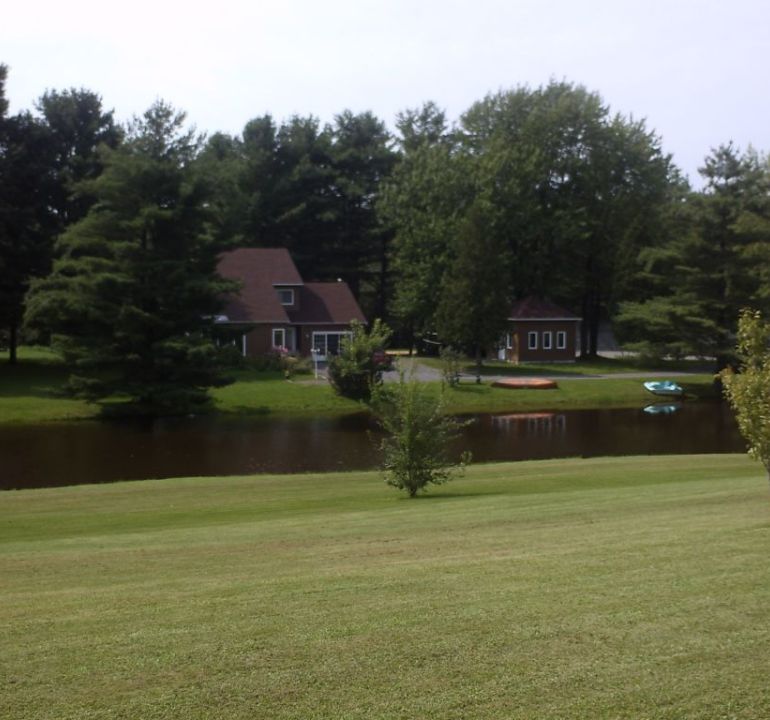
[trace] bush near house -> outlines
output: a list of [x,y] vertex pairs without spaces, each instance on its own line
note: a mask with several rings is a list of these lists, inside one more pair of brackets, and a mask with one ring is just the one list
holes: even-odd
[[328,366],[328,375],[329,381],[337,394],[351,399],[367,401],[371,398],[372,388],[380,382],[382,373],[385,368],[382,363],[375,360],[387,344],[392,333],[389,327],[377,318],[368,332],[363,323],[355,320],[351,323],[351,334],[342,340],[339,355],[332,357]]

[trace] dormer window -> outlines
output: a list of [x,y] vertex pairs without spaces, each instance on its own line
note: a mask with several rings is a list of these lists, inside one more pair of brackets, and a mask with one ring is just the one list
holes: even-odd
[[277,289],[280,305],[294,305],[294,289]]

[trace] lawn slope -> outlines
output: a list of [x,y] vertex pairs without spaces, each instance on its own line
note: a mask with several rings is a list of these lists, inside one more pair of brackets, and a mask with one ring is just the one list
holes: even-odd
[[739,456],[660,457],[536,462],[472,467],[466,477],[416,500],[403,499],[372,473],[167,480],[3,493],[0,497],[0,718],[352,718],[767,718],[770,714],[767,669],[770,665],[770,498],[761,468]]

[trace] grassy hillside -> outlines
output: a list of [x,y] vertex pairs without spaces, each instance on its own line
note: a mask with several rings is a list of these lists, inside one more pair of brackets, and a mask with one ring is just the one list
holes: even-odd
[[0,497],[0,718],[334,718],[765,718],[770,716],[770,579],[770,497],[762,469],[740,456],[665,457],[536,462],[472,467],[466,477],[416,500],[404,499],[370,473],[169,480],[3,493]]

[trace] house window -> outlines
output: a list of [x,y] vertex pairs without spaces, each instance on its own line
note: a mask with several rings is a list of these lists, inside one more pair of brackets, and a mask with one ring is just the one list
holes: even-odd
[[294,289],[278,289],[278,294],[279,300],[282,305],[294,305]]
[[557,349],[562,350],[566,349],[566,331],[558,331],[556,337],[556,345]]
[[284,328],[273,328],[272,333],[272,348],[280,348],[285,347],[285,332]]
[[312,346],[313,352],[323,358],[330,355],[338,355],[343,337],[350,336],[349,332],[338,332],[312,332]]
[[513,338],[512,333],[508,332],[505,337],[506,343],[506,349],[510,350],[513,349]]
[[538,347],[538,333],[534,331],[530,331],[528,334],[528,350],[536,350]]
[[552,350],[552,331],[544,331],[542,334],[542,348],[545,350]]

